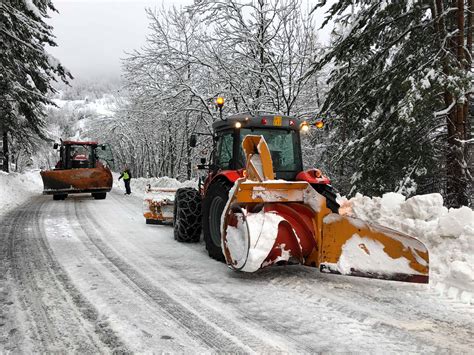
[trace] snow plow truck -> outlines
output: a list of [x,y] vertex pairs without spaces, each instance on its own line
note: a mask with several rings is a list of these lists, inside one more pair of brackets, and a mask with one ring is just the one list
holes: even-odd
[[106,193],[112,189],[113,178],[109,166],[113,160],[108,144],[100,144],[95,141],[69,141],[61,141],[61,144],[54,143],[53,149],[59,149],[60,158],[54,169],[40,171],[44,187],[43,194],[52,195],[54,200],[64,200],[70,193],[91,193],[94,199],[106,199]]
[[[290,117],[268,114],[238,114],[213,123],[213,149],[209,164],[202,158],[199,168],[208,171],[199,189],[183,188],[177,190],[174,203],[174,238],[180,242],[198,242],[202,231],[206,248],[211,258],[225,262],[233,270],[251,272],[273,265],[301,264],[318,268],[320,272],[419,283],[428,283],[429,273],[429,259],[427,247],[418,240],[394,230],[340,214],[335,192],[330,184],[330,180],[317,169],[303,170],[300,133],[309,130],[309,124],[305,121]],[[192,135],[190,146],[196,146],[196,136]]]

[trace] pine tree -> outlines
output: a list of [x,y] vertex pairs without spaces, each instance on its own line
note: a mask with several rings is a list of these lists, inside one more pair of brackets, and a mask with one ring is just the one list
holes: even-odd
[[72,77],[59,62],[45,51],[45,45],[56,46],[52,32],[52,27],[46,24],[44,19],[48,17],[47,10],[56,11],[50,0],[5,0],[0,3],[0,128],[3,137],[5,159],[3,169],[8,172],[9,142],[13,140],[27,144],[33,135],[44,139],[44,126],[45,104],[53,104],[46,94],[54,91],[51,83],[59,78],[65,82]]
[[[467,203],[467,185],[470,177],[466,167],[466,151],[462,143],[466,138],[467,98],[472,82],[471,66],[472,42],[472,0],[469,0],[470,12],[465,8],[462,0],[444,1],[440,0],[408,2],[400,1],[376,1],[340,0],[329,9],[327,18],[336,22],[344,31],[321,61],[315,64],[310,73],[320,70],[324,66],[330,63],[334,66],[330,76],[331,87],[323,107],[323,111],[331,111],[336,117],[331,123],[334,139],[339,143],[335,153],[327,152],[335,171],[344,172],[338,179],[349,183],[353,191],[358,191],[369,194],[378,194],[388,191],[399,191],[408,195],[414,193],[417,187],[419,192],[444,191],[449,205],[456,206]],[[465,16],[471,24],[466,28],[463,24]],[[445,181],[446,189],[441,185],[439,181]]]

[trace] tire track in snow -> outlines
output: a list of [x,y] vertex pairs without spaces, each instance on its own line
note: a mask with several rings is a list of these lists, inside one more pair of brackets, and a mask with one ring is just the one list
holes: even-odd
[[[279,275],[271,275],[269,280],[272,287],[284,288],[305,298],[308,305],[324,302],[328,310],[339,312],[370,326],[385,334],[387,339],[402,340],[409,341],[420,346],[419,351],[450,352],[469,353],[474,345],[473,317],[469,316],[474,314],[473,309],[464,305],[464,314],[459,314],[456,307],[459,303],[446,299],[441,299],[443,305],[436,306],[447,309],[438,309],[449,314],[451,319],[444,319],[430,303],[434,301],[432,292],[428,290],[422,290],[411,284],[400,284],[398,287],[392,283],[381,285],[384,281],[372,280],[356,280],[352,283],[337,278],[333,281],[328,279],[327,275],[309,276],[308,282],[316,279],[322,286],[317,289],[312,288],[311,296],[305,293],[306,288],[299,282],[295,282],[295,277],[289,278]],[[370,289],[377,289],[378,285],[389,289],[380,296],[375,292],[370,295]],[[412,288],[408,296],[401,290]],[[366,288],[364,284],[370,282],[374,283]],[[393,290],[393,296],[388,296],[389,290]],[[430,313],[423,307],[432,307]],[[345,290],[344,286],[348,286],[349,290]],[[310,274],[305,272],[306,276]]]
[[107,324],[101,320],[95,308],[87,302],[72,284],[67,275],[55,258],[46,240],[41,218],[43,207],[46,201],[46,197],[36,197],[7,215],[2,229],[6,230],[3,234],[2,261],[8,263],[7,269],[11,279],[10,284],[12,294],[16,295],[19,310],[22,314],[14,314],[18,317],[24,317],[23,321],[17,321],[21,329],[16,331],[23,333],[16,338],[17,343],[8,344],[16,351],[21,350],[17,346],[23,346],[35,352],[68,351],[91,353],[117,350],[122,351],[126,350]]
[[[136,247],[135,243],[130,243],[128,239],[124,238],[122,247],[130,255],[134,255],[133,267],[137,270],[159,270],[159,276],[166,279],[166,293],[181,304],[185,305],[191,310],[210,322],[214,326],[237,339],[257,352],[287,352],[310,353],[317,352],[319,348],[311,344],[303,344],[285,332],[275,333],[275,329],[280,329],[277,324],[271,328],[260,322],[254,322],[252,318],[247,318],[240,308],[236,314],[235,309],[226,306],[233,299],[223,300],[218,298],[200,285],[188,280],[165,263],[160,263],[158,259],[143,253],[142,249]],[[90,223],[80,223],[80,225],[95,225],[95,232],[98,236],[105,229],[108,223],[98,222],[99,214],[91,208],[88,213],[79,212],[81,218],[86,218]],[[130,216],[130,205],[124,208],[123,203],[117,203],[118,207]],[[177,249],[190,245],[173,242]],[[108,245],[106,237],[99,240]],[[113,196],[115,201],[120,201]],[[210,263],[216,263],[210,259]]]
[[[89,239],[102,254],[134,285],[145,295],[174,320],[192,336],[215,351],[237,353],[247,353],[256,351],[249,346],[247,341],[243,342],[242,339],[246,340],[250,340],[251,334],[232,334],[225,330],[217,326],[187,305],[172,297],[164,290],[156,286],[119,256],[109,247],[105,244],[100,236],[101,226],[95,220],[90,218],[86,213],[80,211],[76,203],[75,207],[76,215],[82,228]],[[270,352],[278,352],[282,350],[274,348],[266,348],[265,351]],[[256,343],[256,341],[250,341],[250,343]]]

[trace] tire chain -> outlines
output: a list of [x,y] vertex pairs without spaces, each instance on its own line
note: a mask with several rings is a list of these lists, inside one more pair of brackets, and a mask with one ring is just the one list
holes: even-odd
[[201,202],[201,197],[198,191],[193,188],[179,188],[176,193],[175,204],[176,204],[174,220],[174,236],[177,241],[190,243],[195,242],[199,242],[200,238],[202,221]]

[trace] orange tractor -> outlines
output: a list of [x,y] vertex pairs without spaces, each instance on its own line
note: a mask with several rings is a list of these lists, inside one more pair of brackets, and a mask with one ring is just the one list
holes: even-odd
[[[226,262],[231,269],[247,272],[253,272],[271,265],[301,264],[318,268],[321,272],[420,283],[428,283],[429,256],[426,247],[417,239],[391,229],[339,214],[339,206],[329,180],[316,169],[303,170],[300,133],[309,129],[309,123],[290,117],[267,114],[261,115],[239,114],[213,123],[213,147],[210,164],[206,165],[204,158],[199,168],[207,170],[206,178],[198,190],[191,188],[178,189],[175,196],[174,213],[174,237],[181,242],[198,242],[202,231],[209,257]],[[196,147],[196,136],[192,135],[190,145]]]
[[95,199],[106,199],[106,193],[111,190],[113,181],[111,172],[108,166],[112,163],[113,159],[108,145],[99,143],[94,141],[62,141],[60,147],[56,142],[53,149],[59,149],[60,158],[54,169],[48,170],[43,170],[40,172],[43,182],[44,187],[43,194],[52,195],[54,200],[64,200],[71,193],[91,193]]

